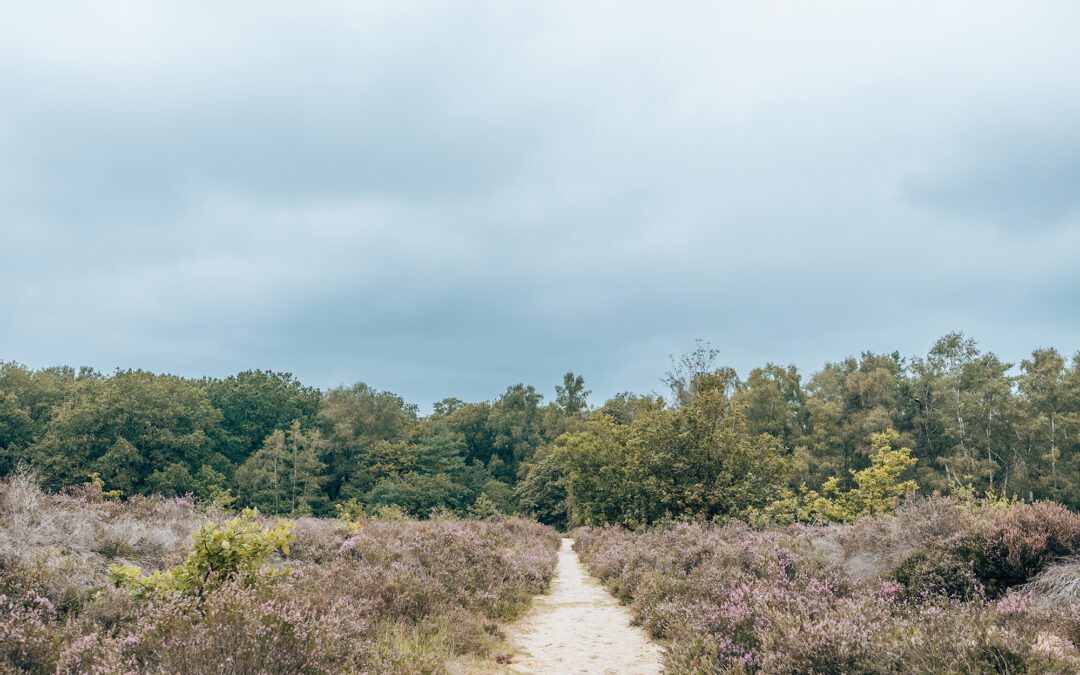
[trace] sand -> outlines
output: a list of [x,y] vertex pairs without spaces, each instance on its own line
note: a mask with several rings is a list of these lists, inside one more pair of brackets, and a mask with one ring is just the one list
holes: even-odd
[[508,628],[509,641],[519,650],[509,667],[515,672],[543,674],[567,674],[571,673],[643,675],[660,672],[661,648],[649,641],[642,630],[630,625],[631,614],[593,578],[587,573],[572,548],[572,540],[564,538],[560,549],[555,578],[548,593],[536,597],[531,612]]

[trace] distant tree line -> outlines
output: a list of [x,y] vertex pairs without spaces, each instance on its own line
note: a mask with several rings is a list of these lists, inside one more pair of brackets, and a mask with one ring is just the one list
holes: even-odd
[[192,494],[203,500],[290,514],[332,514],[335,504],[399,508],[420,518],[432,512],[520,511],[555,525],[608,522],[645,523],[672,516],[725,517],[764,507],[793,490],[851,489],[855,473],[867,468],[886,431],[892,445],[910,448],[915,464],[904,477],[928,492],[963,488],[1080,505],[1080,354],[1069,360],[1055,349],[1039,348],[1015,367],[979,350],[974,341],[957,332],[939,339],[924,358],[870,353],[828,364],[805,380],[794,366],[765,365],[740,378],[734,370],[716,366],[717,351],[706,343],[674,362],[663,380],[671,395],[622,393],[592,408],[581,376],[567,372],[550,404],[532,386],[514,385],[495,401],[474,403],[444,398],[427,417],[397,395],[361,384],[322,391],[305,386],[288,373],[248,371],[221,379],[192,379],[128,369],[105,375],[92,370],[61,367],[32,370],[13,362],[0,362],[0,475],[29,464],[49,487],[58,489],[86,482],[92,473],[121,494]]

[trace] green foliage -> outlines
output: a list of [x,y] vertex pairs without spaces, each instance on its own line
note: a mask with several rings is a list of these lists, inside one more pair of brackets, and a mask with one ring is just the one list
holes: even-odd
[[802,486],[798,495],[786,489],[782,497],[768,506],[764,511],[766,521],[785,523],[796,522],[848,522],[862,516],[889,513],[896,509],[902,496],[917,489],[917,484],[910,480],[903,481],[899,478],[916,464],[909,448],[892,448],[900,437],[894,429],[872,435],[874,451],[869,468],[851,472],[854,487],[844,490],[836,477],[826,481],[819,492]]
[[500,511],[496,503],[485,494],[480,494],[469,508],[469,515],[475,518],[485,518],[498,515]]
[[381,505],[374,507],[371,511],[371,516],[374,520],[383,521],[405,521],[410,520],[410,515],[399,506],[390,504],[388,505]]
[[[263,526],[257,521],[258,511],[246,509],[239,517],[228,520],[223,525],[207,522],[193,533],[193,547],[183,565],[146,575],[134,566],[113,564],[109,569],[110,580],[115,586],[130,590],[138,597],[144,599],[175,593],[202,596],[218,588],[227,581],[238,580],[245,584],[254,583],[269,558],[276,552],[289,553],[289,543],[294,539],[292,522],[279,521],[274,526]],[[271,575],[288,573],[288,568],[271,571]]]
[[514,489],[516,500],[522,512],[535,518],[540,522],[564,531],[568,524],[568,515],[567,493],[564,481],[563,463],[558,455],[550,450],[544,448],[525,470],[525,474]]
[[486,422],[492,433],[492,456],[487,460],[490,468],[493,458],[498,458],[497,468],[491,472],[493,477],[508,483],[514,481],[520,464],[531,457],[535,450],[550,439],[550,434],[544,424],[544,416],[540,405],[543,397],[531,386],[519,384],[508,388],[504,394],[491,408]]
[[661,397],[648,395],[640,396],[627,391],[617,394],[604,403],[596,412],[610,418],[617,424],[626,426],[641,415],[663,409],[666,404]]
[[297,419],[305,428],[312,423],[319,408],[322,396],[318,390],[303,385],[288,373],[255,370],[242,372],[211,383],[207,391],[213,404],[222,413],[220,451],[234,463],[239,464],[254,452],[273,431],[286,429]]
[[323,512],[327,501],[323,488],[326,470],[321,458],[324,448],[324,442],[318,430],[302,430],[299,420],[295,420],[286,431],[276,430],[267,437],[262,447],[236,471],[236,480],[240,496],[244,503],[277,514],[306,514]]
[[52,489],[75,488],[92,472],[127,497],[150,494],[187,495],[224,506],[257,506],[266,512],[330,514],[333,504],[351,499],[369,506],[393,504],[421,518],[434,510],[464,514],[482,493],[505,512],[523,511],[559,527],[575,522],[651,522],[668,517],[729,517],[753,512],[764,519],[764,495],[771,495],[773,516],[790,520],[847,520],[859,513],[891,508],[890,468],[877,457],[874,435],[895,429],[897,444],[919,460],[906,475],[926,493],[950,491],[956,483],[1006,499],[1052,499],[1080,508],[1080,355],[1068,358],[1052,348],[1036,349],[1014,369],[961,333],[951,333],[937,341],[923,358],[868,352],[828,364],[807,378],[793,366],[766,364],[741,378],[730,368],[717,367],[718,350],[703,341],[687,356],[675,358],[666,377],[671,399],[622,392],[590,412],[584,378],[568,371],[557,386],[551,404],[535,388],[518,383],[491,402],[440,401],[426,419],[397,395],[361,384],[319,392],[283,373],[248,371],[221,379],[192,379],[128,370],[107,375],[64,367],[32,370],[11,362],[0,362],[0,476],[28,463]]
[[363,496],[374,483],[371,471],[373,449],[381,443],[406,442],[416,421],[416,407],[406,403],[401,397],[389,392],[380,392],[362,383],[349,387],[334,388],[324,393],[317,415],[317,426],[326,442],[323,458],[327,466],[328,478],[325,488],[327,496],[331,501]]
[[553,511],[553,517],[558,517],[556,497],[545,495],[539,484],[541,472],[561,476],[560,483],[565,490],[566,511],[570,525],[613,523],[636,525],[653,523],[666,518],[711,518],[740,516],[753,507],[767,504],[778,496],[786,477],[784,452],[778,441],[770,436],[749,434],[742,409],[728,398],[726,373],[721,372],[713,379],[699,376],[694,395],[676,410],[655,409],[641,414],[628,425],[620,425],[604,414],[591,420],[584,431],[560,437],[550,457],[532,467],[537,475],[525,479],[533,503]]
[[[175,376],[154,374],[143,371],[120,371],[108,378],[79,378],[71,382],[62,403],[56,408],[42,440],[29,449],[30,458],[51,487],[70,485],[91,471],[100,471],[116,484],[127,484],[136,492],[162,492],[168,494],[182,494],[195,488],[191,476],[212,454],[211,440],[219,428],[221,413],[214,407],[201,384]],[[119,462],[137,455],[143,459],[128,468],[128,476],[124,481],[117,475],[124,465]]]
[[569,416],[581,415],[587,408],[587,397],[591,392],[584,389],[584,377],[575,374],[569,370],[564,376],[562,385],[556,386],[556,404],[563,414]]
[[86,500],[94,503],[112,500],[119,500],[122,494],[121,490],[105,490],[105,482],[97,472],[89,474],[89,480],[83,484],[78,492]]
[[355,498],[333,505],[338,520],[342,522],[342,528],[347,535],[352,536],[360,534],[363,530],[363,521],[366,516],[366,512],[362,504],[360,504]]
[[957,551],[942,549],[927,549],[916,551],[906,557],[891,575],[893,579],[904,586],[908,595],[914,599],[939,596],[969,600],[977,597],[983,593],[983,586],[976,577],[971,559]]
[[417,517],[426,517],[432,510],[442,507],[455,511],[463,510],[468,504],[473,493],[466,487],[456,482],[447,474],[423,474],[415,472],[408,472],[388,477],[379,481],[366,496],[366,502],[370,507],[391,506],[399,507],[404,512]]

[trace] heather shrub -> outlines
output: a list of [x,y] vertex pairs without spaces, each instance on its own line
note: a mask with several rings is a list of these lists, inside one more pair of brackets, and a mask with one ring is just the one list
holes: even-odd
[[[922,672],[1080,672],[1080,611],[1065,603],[1077,586],[1074,562],[1051,562],[1069,549],[1075,514],[1044,504],[967,504],[949,497],[914,500],[892,515],[866,516],[846,525],[774,527],[756,531],[742,525],[676,524],[637,532],[615,527],[575,529],[576,546],[588,568],[632,608],[636,621],[666,645],[665,668],[672,673],[756,672],[765,673]],[[1008,590],[1040,568],[1046,571],[1027,587]],[[1045,599],[1056,588],[1057,603]],[[1001,584],[990,593],[989,583]]]
[[1080,516],[1061,505],[1051,502],[1037,502],[1033,504],[1016,504],[1012,508],[996,511],[991,522],[973,536],[970,545],[977,559],[976,572],[993,593],[999,594],[1008,588],[1025,583],[1034,577],[1053,561],[1080,551]]
[[[224,520],[216,509],[201,510],[188,499],[135,498],[121,502],[42,493],[32,482],[0,483],[0,507],[18,517],[0,522],[0,672],[83,673],[180,672],[227,673],[443,672],[456,655],[489,655],[500,646],[499,622],[519,615],[552,578],[560,538],[549,527],[510,518],[465,521],[451,519],[374,521],[357,512],[346,521],[306,518],[283,524],[250,513]],[[119,589],[109,582],[108,566],[137,560],[150,573],[119,577]],[[113,533],[124,545],[102,546],[93,533]],[[278,558],[294,572],[280,575]]]
[[44,672],[43,664],[48,664],[56,660],[59,628],[55,625],[59,614],[48,599],[33,591],[14,594],[0,593],[0,672]]
[[937,549],[915,551],[903,561],[892,574],[892,578],[903,586],[910,597],[917,599],[938,595],[963,599],[972,599],[984,593],[983,584],[976,578],[973,561],[954,551]]

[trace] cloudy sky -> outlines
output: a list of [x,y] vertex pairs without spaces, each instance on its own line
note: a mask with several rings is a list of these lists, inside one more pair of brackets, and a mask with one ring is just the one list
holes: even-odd
[[663,2],[343,0],[0,2],[0,357],[36,366],[139,367],[188,375],[222,375],[248,368],[284,369],[321,388],[362,380],[426,406],[445,395],[487,400],[520,380],[548,392],[567,368],[584,374],[597,399],[621,390],[657,390],[669,357],[706,338],[741,372],[770,360],[807,369],[865,350],[922,354],[944,332],[962,330],[1014,362],[1039,345],[1053,345],[1072,354],[1080,345],[1080,5],[1074,2],[685,1]]

